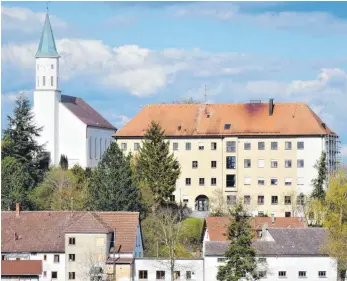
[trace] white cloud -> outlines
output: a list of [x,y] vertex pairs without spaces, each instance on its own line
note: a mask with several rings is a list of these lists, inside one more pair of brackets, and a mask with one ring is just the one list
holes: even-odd
[[119,128],[123,126],[130,121],[131,118],[125,115],[117,114],[111,114],[111,118],[113,121],[113,122],[116,126],[116,128]]
[[3,102],[14,103],[16,99],[17,99],[20,94],[23,94],[31,98],[33,93],[33,90],[22,90],[20,91],[4,93],[1,94],[1,98]]
[[[13,31],[27,33],[36,33],[42,30],[42,28],[45,17],[46,14],[41,12],[34,12],[28,8],[14,7],[1,7],[2,23],[2,30],[6,32],[7,31]],[[62,20],[53,15],[50,15],[51,25],[56,29],[63,29],[67,28],[67,24]]]

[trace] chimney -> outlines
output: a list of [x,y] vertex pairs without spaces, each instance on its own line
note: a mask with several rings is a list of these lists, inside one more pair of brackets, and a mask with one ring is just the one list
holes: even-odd
[[271,218],[272,224],[275,224],[275,215],[273,214],[271,214]]
[[269,116],[272,116],[273,115],[274,107],[274,100],[275,99],[271,98],[269,100]]
[[16,217],[19,217],[20,215],[20,204],[18,203],[16,203]]
[[196,258],[200,258],[201,254],[200,249],[199,247],[196,252]]

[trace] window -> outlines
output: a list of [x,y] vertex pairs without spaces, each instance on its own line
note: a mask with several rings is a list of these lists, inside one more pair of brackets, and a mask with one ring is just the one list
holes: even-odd
[[258,150],[265,150],[265,142],[258,142]]
[[287,205],[290,205],[291,203],[291,196],[285,196],[284,200],[285,199],[284,201],[286,202],[284,202],[286,206]]
[[5,260],[5,255],[2,255],[2,260]]
[[231,125],[232,124],[225,124],[224,126],[224,130],[226,130],[230,129]]
[[59,256],[59,255],[54,255],[54,263],[59,263],[59,259],[60,261]]
[[234,195],[227,195],[227,205],[230,206],[235,204],[236,202],[236,196]]
[[52,63],[51,68],[52,69],[54,69],[54,65]]
[[292,160],[285,160],[285,168],[291,168],[292,166]]
[[285,217],[291,217],[291,212],[285,212]]
[[278,185],[278,179],[276,178],[271,178],[271,185]]
[[251,201],[251,196],[247,195],[245,195],[244,198],[244,203],[245,205],[249,205]]
[[299,150],[303,150],[304,148],[304,143],[305,142],[301,141],[297,143],[297,149]]
[[298,274],[299,278],[303,278],[306,277],[306,271],[299,271]]
[[271,160],[271,168],[277,168],[278,166],[278,161],[276,160]]
[[204,185],[204,178],[199,178],[199,185],[202,186]]
[[190,271],[186,271],[186,280],[191,280],[192,278],[192,272]]
[[57,279],[58,277],[58,273],[54,271],[52,271],[51,275],[52,273],[52,279]]
[[127,149],[127,143],[121,143],[121,149],[122,151],[126,151]]
[[244,167],[247,168],[251,168],[251,160],[249,159],[244,159]]
[[244,142],[244,150],[251,150],[251,143],[250,142],[246,142],[245,144]]
[[43,86],[45,86],[45,76],[43,76]]
[[173,150],[176,151],[178,150],[178,143],[177,142],[173,142]]
[[266,271],[259,271],[259,277],[262,278],[266,278]]
[[48,260],[47,259],[47,255],[44,255],[44,261]]
[[55,77],[51,76],[51,86],[55,86],[53,85],[54,83],[54,78]]
[[[140,143],[134,143],[134,151],[138,151],[140,148]],[[106,150],[106,147],[105,148]]]
[[192,161],[192,168],[198,168],[198,161]]
[[271,200],[272,205],[277,205],[278,203],[278,196],[273,196],[272,195]]
[[214,186],[216,185],[216,178],[211,178],[211,185]]
[[264,205],[264,196],[258,196],[258,205]]
[[279,277],[286,277],[286,271],[279,271],[278,274]]
[[258,185],[264,185],[265,183],[265,182],[264,178],[259,177],[258,180]]
[[292,142],[288,142],[290,141],[286,142],[285,143],[285,150],[291,150],[292,148]]
[[37,85],[39,88],[39,77],[37,77]]
[[217,258],[217,262],[219,263],[226,262],[227,259],[225,258]]
[[318,273],[318,277],[322,278],[325,277],[326,277],[326,271],[319,271]]
[[100,138],[100,148],[99,146],[100,152],[100,158],[102,158],[102,138]]
[[107,146],[107,139],[105,139],[105,151],[106,151],[108,147]]
[[297,205],[302,205],[300,206],[304,205],[305,201],[304,195],[301,195],[297,196]]
[[226,175],[226,187],[235,187],[235,175]]
[[75,254],[69,254],[69,260],[70,262],[75,261]]
[[180,278],[180,271],[174,271],[174,280],[179,280]]
[[69,245],[75,245],[76,244],[75,241],[75,237],[70,237],[69,240]]
[[45,270],[43,273],[43,277],[47,277],[47,272]]
[[297,162],[297,167],[299,168],[303,168],[304,166],[304,160],[302,159],[298,159]]
[[217,161],[211,161],[211,168],[216,168],[217,166]]
[[74,280],[75,278],[75,272],[69,272],[69,280]]
[[285,178],[285,186],[291,186],[292,184],[292,178]]
[[227,156],[226,159],[226,168],[229,169],[235,169],[236,167],[236,157],[234,156]]
[[277,150],[278,148],[278,143],[276,142],[271,142],[271,150]]
[[264,217],[264,211],[258,211],[258,217]]
[[260,257],[259,259],[258,257],[258,262],[261,263],[265,263],[266,262],[266,258]]
[[191,143],[190,142],[186,142],[185,146],[186,148],[186,150],[191,150]]
[[304,185],[304,178],[302,177],[298,177],[297,180],[297,185]]
[[185,181],[186,186],[190,186],[191,184],[191,178],[186,178]]
[[236,150],[236,142],[234,141],[227,141],[226,144],[226,152],[235,152]]
[[251,178],[249,177],[244,177],[244,185],[251,185]]
[[203,142],[199,142],[199,150],[204,150],[204,143]]
[[164,280],[165,278],[165,271],[156,271],[156,279],[159,280]]
[[217,143],[216,142],[212,142],[211,145],[211,150],[216,150],[217,148]]
[[146,270],[139,270],[139,279],[148,279],[148,271]]
[[264,168],[265,164],[265,160],[261,159],[258,159],[258,168]]
[[170,195],[169,198],[170,203],[171,202],[175,202],[175,195]]
[[94,154],[96,160],[97,158],[97,138],[95,138],[94,147],[94,153],[95,155]]

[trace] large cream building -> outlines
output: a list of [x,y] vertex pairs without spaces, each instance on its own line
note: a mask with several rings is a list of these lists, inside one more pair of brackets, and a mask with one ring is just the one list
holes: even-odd
[[167,104],[149,105],[144,108],[128,123],[115,134],[116,141],[125,153],[139,151],[143,137],[152,120],[159,122],[170,142],[170,149],[176,156],[181,166],[181,174],[176,184],[175,200],[186,204],[195,211],[208,211],[215,190],[222,189],[226,200],[230,205],[238,199],[243,201],[254,215],[296,216],[297,196],[302,193],[308,195],[312,190],[311,180],[318,174],[314,166],[323,151],[327,151],[327,162],[330,173],[337,169],[338,137],[305,103],[274,103],[271,98],[269,103],[254,102],[241,104]]

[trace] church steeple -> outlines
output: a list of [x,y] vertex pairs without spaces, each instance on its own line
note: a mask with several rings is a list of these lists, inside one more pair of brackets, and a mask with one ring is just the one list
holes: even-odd
[[51,26],[48,12],[47,11],[45,21],[42,33],[39,46],[36,54],[36,58],[58,58],[60,57],[57,51],[56,47],[53,33],[52,28]]

